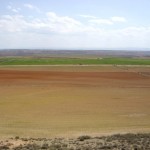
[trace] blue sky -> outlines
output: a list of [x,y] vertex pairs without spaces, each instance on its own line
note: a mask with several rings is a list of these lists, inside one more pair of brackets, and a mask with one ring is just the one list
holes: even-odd
[[121,49],[141,49],[150,48],[150,0],[1,0],[0,11],[0,49],[7,48],[39,48],[62,49]]

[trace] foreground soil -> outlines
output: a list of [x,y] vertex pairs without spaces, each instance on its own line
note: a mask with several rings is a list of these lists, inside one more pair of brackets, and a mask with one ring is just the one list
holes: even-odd
[[117,135],[105,136],[99,137],[81,136],[77,138],[55,138],[51,139],[41,138],[20,138],[18,137],[12,138],[5,140],[0,141],[0,150],[4,150],[8,149],[15,150],[43,150],[41,149],[50,150],[110,150],[108,149],[115,150],[149,150],[150,148],[150,134],[126,134],[122,135],[118,134]]
[[18,135],[24,137],[70,137],[82,135],[89,135],[98,136],[105,133],[150,132],[150,67],[110,66],[33,66],[17,66],[19,67],[11,66],[12,67],[4,66],[0,68],[0,137],[9,137]]

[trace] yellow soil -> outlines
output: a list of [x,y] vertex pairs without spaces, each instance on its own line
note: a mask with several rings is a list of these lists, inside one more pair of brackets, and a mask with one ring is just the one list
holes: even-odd
[[107,133],[130,132],[150,132],[150,126],[150,71],[150,67],[127,67],[105,66],[53,66],[25,67],[1,67],[0,70],[0,136],[3,137],[17,136],[15,135],[30,137],[41,137],[64,136],[71,136],[83,134],[90,134],[95,135]]

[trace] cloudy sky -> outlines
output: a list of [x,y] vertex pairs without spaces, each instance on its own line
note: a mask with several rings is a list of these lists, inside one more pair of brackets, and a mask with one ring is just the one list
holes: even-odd
[[139,49],[150,48],[150,0],[0,0],[0,49],[7,48],[39,48],[62,49],[114,49],[118,48],[125,49]]

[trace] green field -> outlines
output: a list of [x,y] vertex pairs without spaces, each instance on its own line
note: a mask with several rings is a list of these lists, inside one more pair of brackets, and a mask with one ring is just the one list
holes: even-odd
[[1,57],[0,60],[0,65],[99,65],[103,64],[114,65],[150,65],[150,59],[132,58],[98,58],[94,59],[86,58],[45,58],[27,57]]

